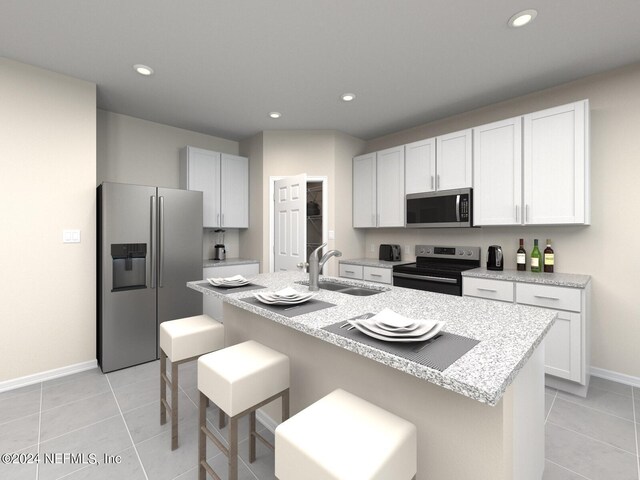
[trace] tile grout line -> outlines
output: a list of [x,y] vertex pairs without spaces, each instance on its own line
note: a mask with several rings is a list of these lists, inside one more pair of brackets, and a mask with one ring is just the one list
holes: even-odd
[[602,440],[593,437],[589,435],[585,434],[555,423],[551,421],[552,422],[548,422],[548,423],[557,427],[573,433],[580,436],[584,437],[588,439],[618,450],[623,453],[637,457],[634,453],[612,444]]
[[590,478],[585,476],[566,467],[548,459],[545,460],[555,465],[578,476],[587,480],[591,480]]
[[[40,451],[41,427],[42,413],[43,391],[43,381],[40,384],[40,405],[39,412],[38,429],[37,452],[39,458]],[[39,476],[39,462],[36,462],[36,480],[38,480]]]
[[632,402],[634,422],[635,431],[636,449],[636,458],[638,474],[638,478],[640,479],[640,455],[638,435],[638,418],[635,406],[635,388],[632,387]]
[[[629,422],[633,422],[633,420],[620,416],[605,410],[586,405],[573,401],[569,398],[562,396],[559,399],[578,406],[604,414]],[[623,395],[615,394],[624,398],[630,398],[633,403],[633,397],[627,397]],[[610,391],[607,393],[616,393]]]
[[53,437],[49,438],[45,441],[45,443],[62,437],[67,435],[84,429],[114,418],[118,416],[119,416],[119,414],[115,414],[115,415],[110,416],[95,422],[85,425],[82,426]]
[[558,391],[556,390],[550,407],[545,419],[545,426],[547,422],[552,410],[556,400]]
[[[81,468],[68,473],[56,478],[56,480],[61,480],[70,476],[77,474],[78,472],[87,470],[93,466],[91,465],[86,465]],[[120,451],[116,451],[114,455],[118,455],[125,452],[132,447],[128,447]]]
[[130,431],[121,409],[118,401],[110,381],[107,376],[107,381],[109,385],[110,389],[115,401],[119,412],[126,429],[135,453],[137,458],[139,462],[146,480],[149,480],[146,470],[142,462],[140,457],[135,443],[134,442]]

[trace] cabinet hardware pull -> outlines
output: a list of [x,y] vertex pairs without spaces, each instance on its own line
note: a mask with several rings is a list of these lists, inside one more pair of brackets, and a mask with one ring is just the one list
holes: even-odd
[[431,190],[434,190],[434,177],[435,176],[431,175]]
[[529,222],[529,204],[525,205],[525,222]]
[[498,291],[494,289],[484,288],[477,287],[477,290],[481,291],[494,292],[494,293]]
[[517,204],[515,207],[516,221],[516,223],[519,223],[519,207]]
[[436,189],[440,190],[440,176],[438,173],[437,178],[436,185]]
[[534,295],[535,298],[539,298],[543,299],[554,300],[556,301],[561,300],[557,297],[553,297],[541,295]]
[[346,270],[345,269],[345,273],[351,274],[355,274],[355,273],[354,271]]
[[220,215],[218,212],[217,217],[217,223],[219,227],[220,225]]
[[224,226],[224,214],[222,214],[222,219],[221,226]]
[[377,277],[382,277],[382,275],[381,274],[377,274],[371,273],[370,276]]

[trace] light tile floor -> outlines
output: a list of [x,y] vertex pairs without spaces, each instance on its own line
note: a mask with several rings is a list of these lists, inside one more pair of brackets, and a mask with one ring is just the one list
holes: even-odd
[[[26,456],[40,454],[40,462],[20,465],[0,463],[0,479],[53,479],[191,480],[197,478],[197,413],[196,362],[180,365],[180,446],[174,453],[170,449],[170,428],[159,424],[159,363],[150,363],[104,375],[97,369],[6,392],[0,394],[0,453],[14,452]],[[638,449],[640,423],[640,389],[593,377],[587,398],[584,399],[546,388],[546,463],[544,480],[640,480]],[[273,480],[274,455],[258,441],[256,463],[248,464],[248,421],[240,422],[239,476],[241,480]],[[101,465],[84,464],[59,456],[56,462],[44,462],[44,454],[94,454]],[[226,458],[209,442],[208,448],[209,462],[226,479]],[[221,437],[226,439],[227,429],[217,430],[217,410],[211,406],[208,410],[209,427]],[[121,457],[120,463],[103,464],[104,455]],[[273,435],[259,424],[260,432],[273,442]]]

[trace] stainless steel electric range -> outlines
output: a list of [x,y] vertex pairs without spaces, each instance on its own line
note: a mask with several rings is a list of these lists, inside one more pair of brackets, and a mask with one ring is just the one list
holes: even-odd
[[480,267],[480,247],[462,247],[448,246],[415,245],[416,263],[393,266],[393,285],[402,287],[461,296],[462,292],[462,271]]

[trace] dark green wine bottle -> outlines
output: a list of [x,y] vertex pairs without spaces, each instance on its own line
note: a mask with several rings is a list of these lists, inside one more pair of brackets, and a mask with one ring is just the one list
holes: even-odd
[[531,272],[542,272],[542,260],[540,251],[538,247],[538,239],[534,239],[534,246],[531,255]]

